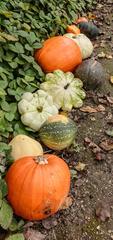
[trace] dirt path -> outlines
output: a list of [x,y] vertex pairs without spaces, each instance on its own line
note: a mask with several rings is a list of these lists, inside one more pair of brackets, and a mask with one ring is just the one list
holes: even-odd
[[[106,140],[112,140],[113,138],[106,135],[105,131],[109,129],[113,129],[113,104],[110,104],[106,99],[105,94],[109,94],[113,95],[113,85],[107,83],[101,90],[101,94],[95,93],[87,93],[87,99],[84,105],[87,105],[95,107],[100,104],[101,104],[105,107],[105,111],[91,114],[81,112],[75,109],[70,116],[77,121],[78,127],[77,146],[75,146],[75,149],[69,149],[68,151],[64,152],[62,156],[64,157],[72,170],[74,170],[78,161],[86,164],[85,170],[81,172],[77,173],[77,177],[73,178],[72,182],[71,197],[73,197],[73,202],[72,206],[68,209],[64,211],[59,212],[55,217],[58,223],[57,226],[52,229],[48,233],[48,240],[108,240],[113,239],[113,150],[106,152],[104,150],[101,156],[103,160],[96,160],[96,155],[92,151],[88,144],[84,145],[84,140],[87,136],[89,138],[98,145],[102,142]],[[99,3],[96,10],[93,12],[96,16],[96,24],[100,27],[102,34],[94,43],[95,45],[95,50],[94,55],[104,66],[111,75],[113,75],[113,60],[109,56],[113,55],[113,4],[112,0],[107,0]],[[96,206],[100,201],[105,202],[109,205],[104,207],[107,212],[109,216],[109,207],[111,207],[111,216],[108,221],[102,222],[96,218],[95,213]],[[98,54],[102,53],[103,52],[109,57],[105,58],[98,58]],[[102,213],[106,215],[106,212]]]

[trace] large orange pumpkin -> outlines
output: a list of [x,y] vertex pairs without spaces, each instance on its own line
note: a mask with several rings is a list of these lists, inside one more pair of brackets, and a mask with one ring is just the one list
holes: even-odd
[[48,154],[43,155],[45,156],[31,157],[26,157],[17,161],[15,161],[9,169],[6,176],[6,180],[8,187],[8,199],[13,208],[15,213],[25,219],[32,220],[38,220],[43,219],[55,213],[61,206],[65,199],[68,194],[70,186],[70,172],[68,167],[66,163],[60,158],[54,155]]
[[43,46],[40,50],[36,50],[35,55],[35,59],[45,72],[52,72],[55,70],[59,69],[65,72],[69,71],[73,71],[75,67],[81,63],[82,62],[82,58],[80,49],[77,44],[70,39],[68,39],[64,36],[55,36],[57,37],[53,37],[45,41]]

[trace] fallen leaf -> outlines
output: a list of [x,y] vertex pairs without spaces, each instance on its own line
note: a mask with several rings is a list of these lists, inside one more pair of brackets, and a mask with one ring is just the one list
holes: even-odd
[[110,208],[109,204],[106,203],[102,201],[98,203],[96,207],[96,215],[100,220],[104,222],[105,221],[110,218],[111,214],[110,213]]
[[70,170],[71,176],[73,178],[77,178],[77,171],[73,169]]
[[102,105],[98,105],[96,108],[97,112],[104,112],[105,111],[105,107]]
[[24,229],[32,227],[34,224],[35,223],[30,221],[25,224],[24,225]]
[[83,171],[86,166],[86,164],[80,162],[76,165],[75,169],[78,171]]
[[106,58],[108,59],[112,59],[113,58],[112,55],[106,54]]
[[83,112],[94,113],[98,111],[92,107],[88,106],[80,108],[81,111]]
[[113,85],[113,76],[110,77],[110,81]]
[[44,240],[46,236],[46,235],[43,234],[37,230],[31,229],[33,228],[29,228],[24,232],[24,236],[26,240]]
[[103,52],[99,53],[97,56],[100,58],[105,58],[106,56],[107,55]]
[[93,153],[97,154],[98,153],[102,152],[102,149],[89,138],[87,136],[84,140],[85,143],[88,144],[89,147],[92,148]]
[[92,14],[94,13],[88,12],[88,16],[87,16],[89,20],[91,20],[96,19],[96,15]]
[[80,108],[81,111],[84,112],[92,113],[101,112],[105,111],[105,107],[103,105],[99,105],[95,108],[88,106]]
[[113,137],[113,129],[109,129],[104,132],[108,135],[108,136]]
[[98,152],[97,151],[95,158],[98,162],[99,161],[105,160],[106,156],[104,153]]
[[57,219],[54,217],[49,217],[49,218],[42,220],[42,224],[44,228],[48,230],[54,227],[58,224]]
[[98,145],[104,150],[107,151],[113,150],[113,141],[111,140],[106,140],[102,142]]
[[107,96],[106,98],[109,103],[113,104],[113,97],[111,97]]
[[60,111],[60,114],[65,116],[68,117],[68,112],[64,111]]
[[100,44],[101,45],[99,46],[104,48],[106,45],[106,44],[105,40],[102,40]]
[[98,102],[103,104],[107,104],[107,100],[102,98],[98,98]]
[[71,196],[70,196],[66,198],[64,202],[60,208],[60,210],[63,210],[68,208],[72,205],[73,201]]

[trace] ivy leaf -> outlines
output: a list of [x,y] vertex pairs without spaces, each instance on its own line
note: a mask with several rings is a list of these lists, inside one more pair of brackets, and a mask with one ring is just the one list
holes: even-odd
[[13,215],[13,211],[9,204],[4,200],[1,207],[0,212],[0,224],[3,229],[8,229],[12,221]]
[[10,236],[7,238],[5,239],[8,240],[25,240],[24,236],[21,232],[20,234],[18,233],[16,234],[14,234]]

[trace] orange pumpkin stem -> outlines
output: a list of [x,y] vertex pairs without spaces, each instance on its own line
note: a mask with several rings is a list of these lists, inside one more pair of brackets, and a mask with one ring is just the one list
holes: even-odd
[[42,155],[40,156],[34,157],[35,162],[41,165],[43,165],[48,164],[48,160],[43,156]]

